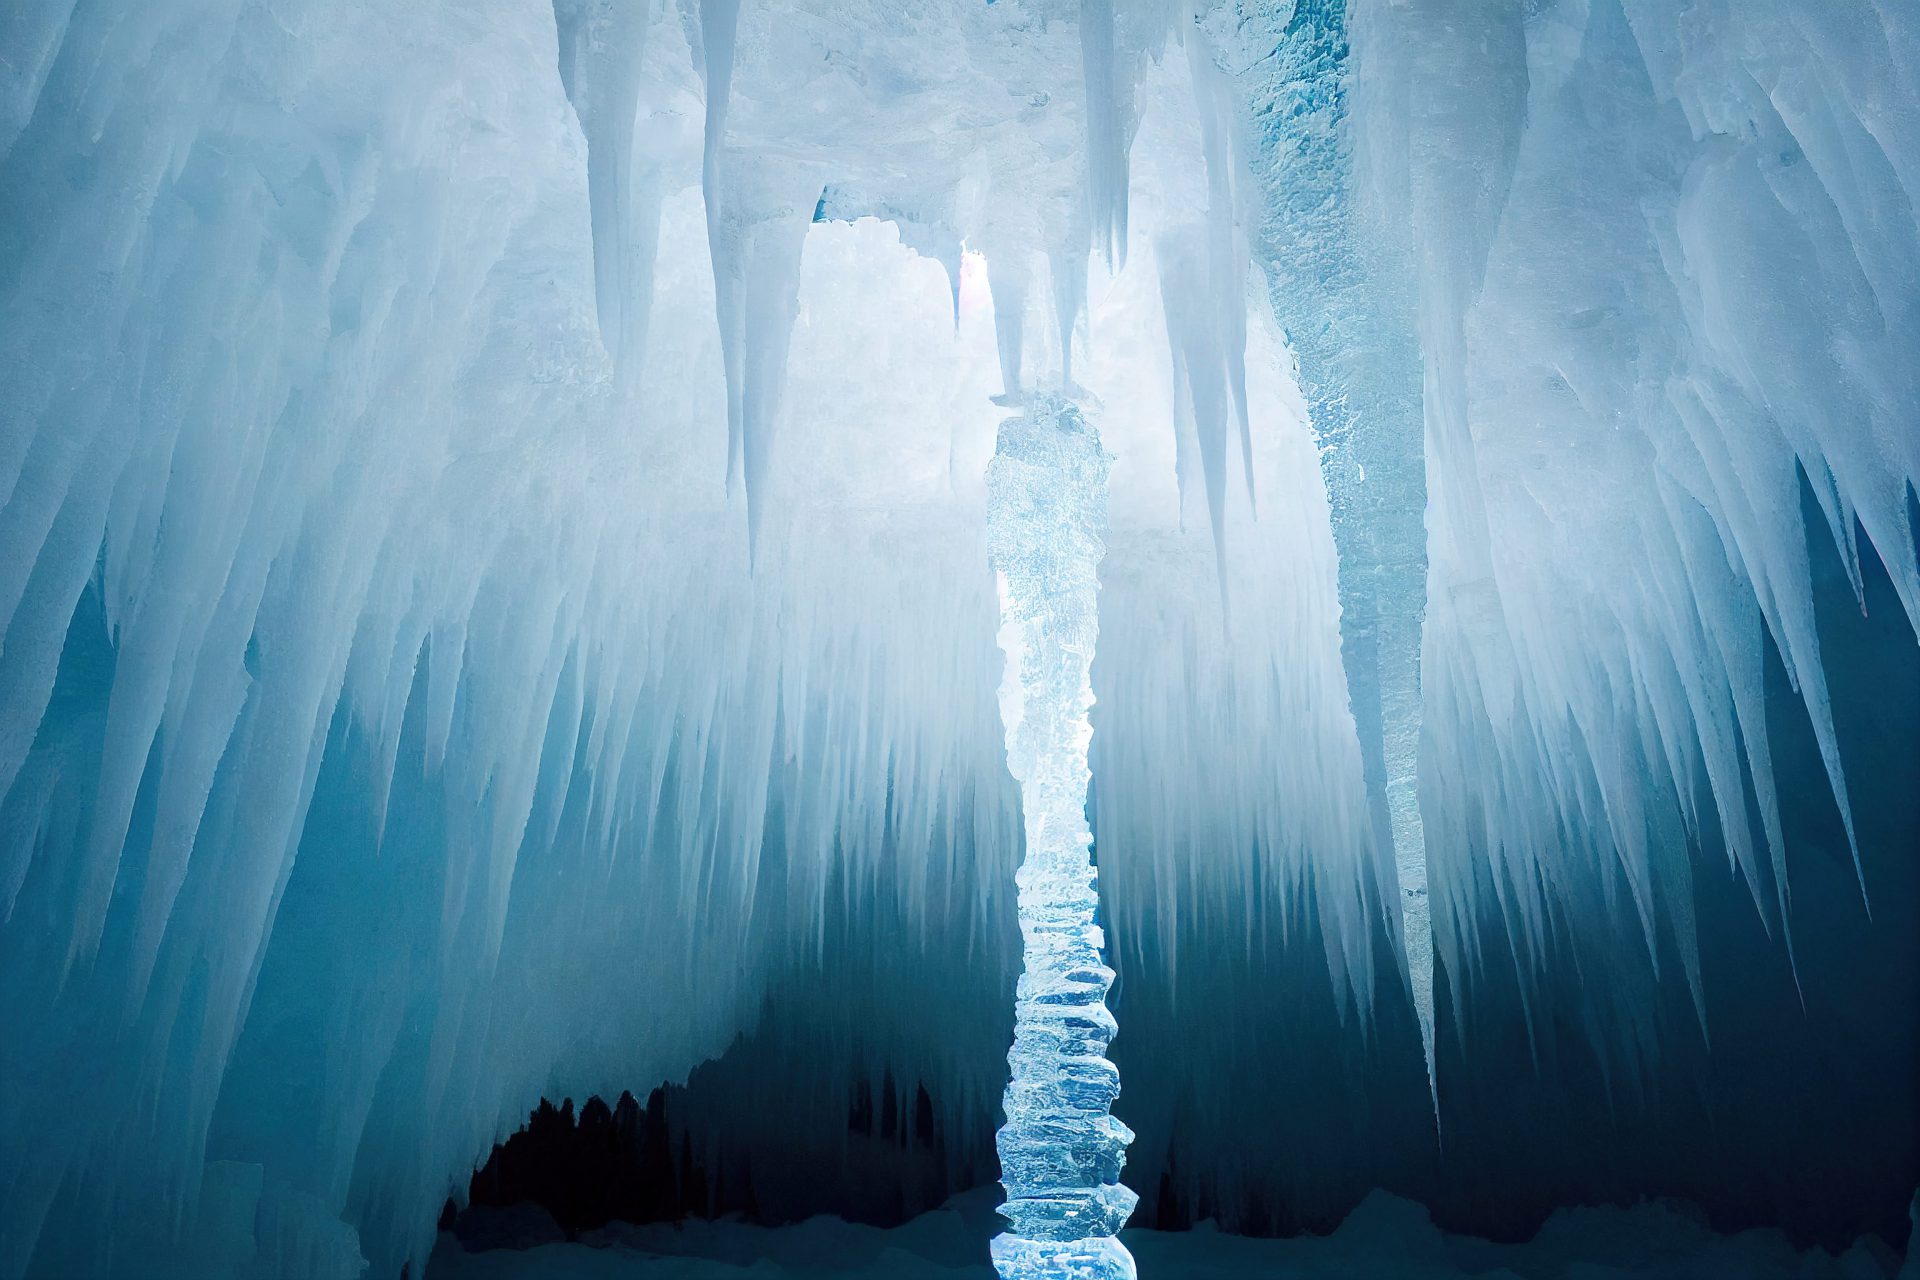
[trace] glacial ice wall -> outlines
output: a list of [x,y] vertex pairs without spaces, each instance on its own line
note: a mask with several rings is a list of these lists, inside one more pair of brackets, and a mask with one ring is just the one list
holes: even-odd
[[[837,1058],[927,1084],[951,1125],[990,1124],[1000,1078],[1020,814],[1001,748],[981,484],[1002,399],[1064,384],[1095,400],[1115,471],[1095,684],[1092,814],[1127,1037],[1120,1047],[1146,1199],[1237,1210],[1292,1152],[1379,1176],[1300,1115],[1419,1084],[1396,943],[1381,788],[1403,797],[1412,691],[1435,948],[1437,1105],[1461,1145],[1486,1061],[1552,1076],[1552,1044],[1572,1024],[1626,1109],[1673,1044],[1663,994],[1684,987],[1702,1038],[1730,1037],[1710,974],[1727,928],[1694,915],[1728,866],[1814,1019],[1860,974],[1805,954],[1816,931],[1885,957],[1912,790],[1860,779],[1911,746],[1846,733],[1815,548],[1830,542],[1877,622],[1900,614],[1901,673],[1920,612],[1916,17],[1903,0],[1361,0],[1340,6],[579,0],[41,0],[0,14],[0,1035],[0,1274],[388,1276],[424,1256],[440,1201],[536,1097],[676,1078],[748,1034],[791,1045],[797,1128],[830,1122]],[[1344,22],[1344,114],[1321,118],[1279,42],[1315,14]],[[1288,164],[1278,108],[1334,131],[1335,170]],[[1829,805],[1837,844],[1796,846],[1792,813]],[[1371,600],[1383,647],[1371,685],[1350,641]],[[1785,757],[1778,666],[1815,750]],[[1854,897],[1794,898],[1837,855]],[[1339,222],[1339,241],[1277,235],[1300,211]],[[1353,464],[1327,454],[1330,404],[1351,415]],[[1518,1047],[1487,1033],[1509,996],[1525,1009]],[[1398,1142],[1431,1145],[1423,1096]],[[821,1008],[827,966],[859,998]]]

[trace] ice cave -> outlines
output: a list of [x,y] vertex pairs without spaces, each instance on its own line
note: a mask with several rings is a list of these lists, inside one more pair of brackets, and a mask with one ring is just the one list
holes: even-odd
[[1920,1280],[1920,0],[0,0],[0,1280],[1629,1280]]

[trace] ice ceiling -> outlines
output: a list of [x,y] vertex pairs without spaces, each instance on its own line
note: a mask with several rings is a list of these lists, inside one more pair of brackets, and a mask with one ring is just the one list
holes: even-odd
[[[1472,1059],[1476,1002],[1510,989],[1529,1027],[1573,1024],[1611,1086],[1630,1089],[1666,1049],[1654,992],[1680,988],[1710,1042],[1696,881],[1729,872],[1781,956],[1797,954],[1787,808],[1812,786],[1836,814],[1861,921],[1881,831],[1849,771],[1885,744],[1848,741],[1833,712],[1813,546],[1835,545],[1858,607],[1920,626],[1920,17],[1906,0],[1320,0],[1191,4],[1169,0],[37,0],[0,16],[0,1274],[342,1277],[424,1261],[441,1200],[536,1097],[673,1079],[768,1024],[814,1016],[817,1051],[781,1068],[824,1098],[850,1061],[926,1082],[954,1126],[991,1112],[1001,1084],[1020,816],[1002,745],[983,479],[998,423],[1029,389],[1071,390],[1115,457],[1094,681],[1093,818],[1124,1030],[1147,1099],[1197,1042],[1245,1075],[1288,1030],[1259,995],[1304,944],[1349,1077],[1389,1050],[1420,1114],[1448,1123],[1446,1058]],[[1136,1163],[1221,1151],[1219,1183],[1255,1176],[1231,1098],[1200,1088],[1137,1127]],[[1807,769],[1776,767],[1777,665],[1812,731]],[[840,1011],[790,996],[826,971],[860,974]]]

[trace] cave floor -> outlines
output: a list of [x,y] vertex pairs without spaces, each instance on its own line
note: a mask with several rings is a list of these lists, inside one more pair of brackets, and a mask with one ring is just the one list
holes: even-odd
[[[1361,1280],[1601,1280],[1654,1277],[1670,1280],[1889,1280],[1899,1269],[1899,1258],[1878,1239],[1866,1238],[1838,1257],[1821,1250],[1797,1251],[1776,1231],[1716,1234],[1684,1212],[1664,1205],[1574,1209],[1554,1215],[1531,1242],[1505,1244],[1441,1233],[1418,1204],[1376,1192],[1331,1235],[1272,1240],[1242,1238],[1202,1228],[1187,1232],[1128,1231],[1123,1235],[1145,1280],[1234,1280],[1241,1277]],[[985,1255],[996,1195],[991,1190],[969,1193],[898,1228],[881,1229],[824,1217],[773,1229],[729,1221],[643,1226],[620,1224],[583,1234],[580,1241],[467,1253],[451,1234],[442,1234],[427,1271],[427,1280],[822,1280],[993,1280]]]

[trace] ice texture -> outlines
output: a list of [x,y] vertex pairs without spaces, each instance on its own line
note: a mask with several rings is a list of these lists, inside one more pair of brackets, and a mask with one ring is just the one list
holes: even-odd
[[1860,594],[1859,557],[1879,556],[1910,626],[1920,622],[1913,486],[1920,469],[1920,388],[1915,372],[1920,227],[1913,216],[1920,104],[1910,70],[1920,49],[1911,6],[1877,0],[1830,4],[1570,0],[1536,6],[1423,1],[1366,8],[1367,76],[1387,87],[1365,127],[1397,161],[1376,166],[1373,181],[1403,193],[1414,225],[1427,428],[1430,553],[1422,800],[1435,875],[1435,931],[1461,1001],[1489,949],[1507,950],[1531,973],[1555,950],[1615,979],[1586,986],[1582,1013],[1606,1071],[1629,1075],[1655,985],[1680,980],[1706,1019],[1692,878],[1711,873],[1678,850],[1716,846],[1792,959],[1793,901],[1776,772],[1761,686],[1772,648],[1804,703],[1849,859],[1859,869],[1859,843],[1815,619],[1803,485]]
[[1090,678],[1099,629],[1098,572],[1106,547],[1110,459],[1079,407],[1053,396],[1035,394],[1024,415],[1002,422],[987,474],[986,536],[1000,602],[999,644],[1006,661],[999,697],[1009,771],[1020,786],[1025,843],[1016,882],[1024,961],[1016,992],[1014,1040],[998,1146],[1009,1231],[993,1240],[993,1263],[1004,1280],[1133,1280],[1132,1258],[1114,1238],[1139,1198],[1118,1180],[1132,1131],[1109,1112],[1119,1090],[1118,1072],[1105,1055],[1116,1025],[1104,1002],[1115,975],[1105,962],[1087,805],[1093,695]]
[[1227,68],[1255,122],[1250,165],[1262,195],[1257,223],[1276,313],[1287,332],[1320,454],[1339,565],[1341,648],[1350,706],[1359,740],[1373,841],[1392,862],[1398,910],[1389,910],[1420,1029],[1436,1117],[1439,1102],[1434,1072],[1434,959],[1425,839],[1418,790],[1422,714],[1421,649],[1427,587],[1426,456],[1420,349],[1415,336],[1413,258],[1404,199],[1368,180],[1369,148],[1388,145],[1363,131],[1401,124],[1391,82],[1363,84],[1356,75],[1350,9],[1364,22],[1372,6],[1340,0],[1300,0],[1259,10],[1230,27],[1216,11]]
[[[1412,897],[1394,912],[1414,724],[1435,958],[1434,1046],[1459,1068],[1579,1074],[1632,1116],[1677,1040],[1719,1048],[1700,893],[1731,879],[1757,952],[1796,966],[1810,912],[1830,938],[1890,927],[1873,864],[1907,852],[1857,799],[1880,744],[1847,734],[1815,546],[1878,626],[1920,624],[1920,29],[1911,0],[1216,0],[940,0],[35,0],[0,10],[0,1276],[323,1280],[420,1272],[441,1203],[534,1099],[674,1080],[751,1034],[793,1045],[762,1138],[843,1143],[847,1079],[925,1087],[947,1132],[991,1130],[1018,938],[1010,889],[1022,815],[1005,753],[982,481],[1004,400],[1076,388],[1114,460],[1088,754],[1109,961],[1125,985],[1132,1168],[1225,1213],[1282,1177],[1324,1176],[1276,1131],[1419,1077],[1391,936],[1420,964]],[[1847,957],[1790,975],[1810,1011],[1832,1013]],[[1832,834],[1794,847],[1789,817],[1830,801]],[[1834,861],[1859,878],[1853,896],[1794,892]],[[1277,994],[1326,1041],[1263,1014]],[[1702,1026],[1652,1014],[1680,989]]]
[[[995,703],[997,602],[981,539],[999,393],[1057,387],[1066,347],[1112,452],[1113,584],[1102,596],[1097,810],[1114,948],[1141,978],[1252,965],[1206,945],[1222,918],[1276,920],[1314,879],[1314,964],[1349,1007],[1374,996],[1357,754],[1341,688],[1326,506],[1277,325],[1258,297],[1245,315],[1256,524],[1242,484],[1221,485],[1224,561],[1203,519],[1183,525],[1194,429],[1161,282],[1202,288],[1215,316],[1245,290],[1167,271],[1161,252],[1207,242],[1210,177],[1193,66],[1164,15],[1115,10],[1112,120],[1128,151],[1125,268],[1109,272],[1088,231],[1084,43],[1071,5],[934,5],[920,25],[893,4],[741,5],[725,112],[716,110],[725,10],[584,3],[160,0],[134,8],[36,6],[0,21],[10,146],[0,164],[0,973],[0,1038],[12,1054],[0,1103],[0,1276],[242,1276],[294,1234],[327,1235],[283,1280],[419,1271],[440,1205],[534,1100],[675,1079],[756,1029],[805,1040],[782,1076],[781,1132],[843,1143],[848,1072],[925,1085],[945,1131],[991,1131],[1018,940],[1012,890],[1021,816]],[[731,438],[765,460],[726,483]],[[737,288],[739,324],[722,328],[716,291]],[[801,203],[789,179],[809,166],[821,184]]]

